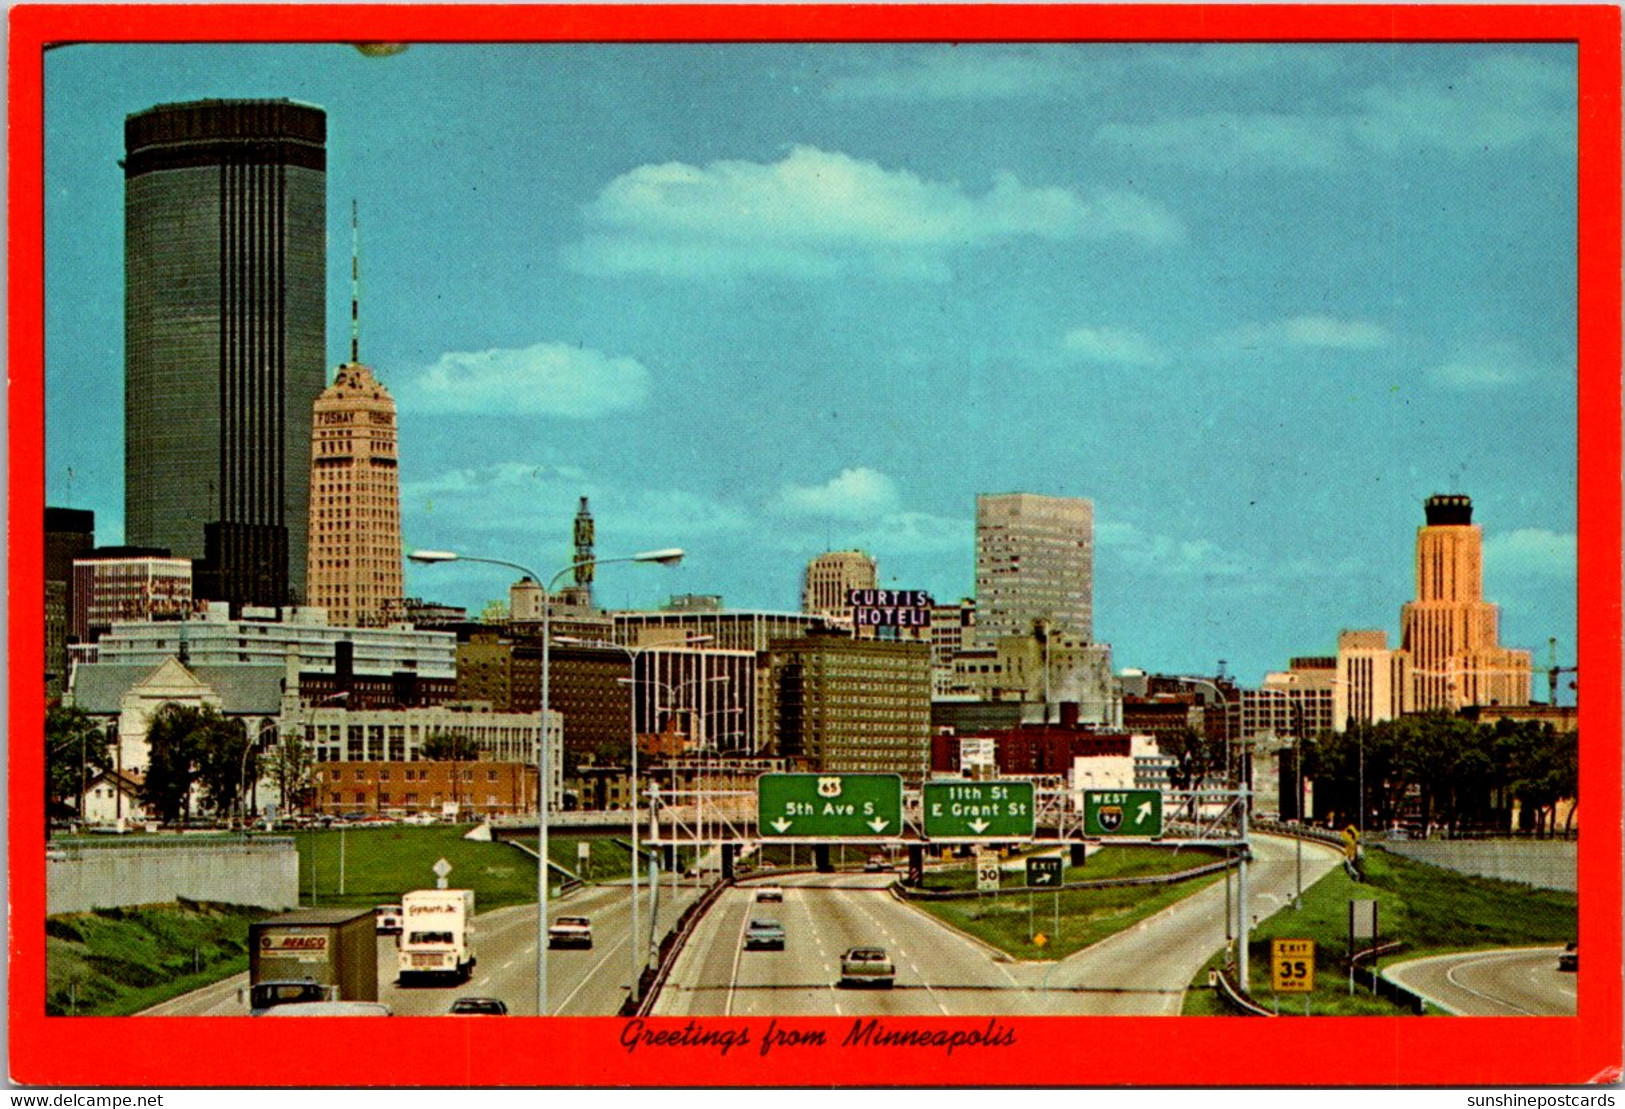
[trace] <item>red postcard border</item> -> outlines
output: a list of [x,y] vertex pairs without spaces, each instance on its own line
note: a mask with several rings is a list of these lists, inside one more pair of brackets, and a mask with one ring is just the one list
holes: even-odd
[[[80,41],[582,41],[1570,41],[1578,44],[1580,84],[1579,396],[1579,650],[1589,674],[1581,719],[1581,772],[1588,819],[1580,845],[1581,931],[1587,953],[1577,1018],[1338,1018],[1274,1021],[1210,1018],[1000,1018],[1017,1036],[1007,1048],[782,1049],[758,1054],[765,1020],[706,1021],[750,1030],[753,1044],[730,1051],[622,1047],[623,1021],[612,1018],[554,1020],[540,1037],[534,1019],[465,1023],[411,1018],[346,1022],[342,1052],[302,1022],[250,1022],[227,1018],[45,1018],[42,750],[28,741],[10,743],[10,1071],[16,1082],[77,1086],[696,1085],[1530,1085],[1617,1081],[1621,1059],[1621,726],[1621,328],[1620,11],[1612,5],[1299,5],[417,6],[392,5],[41,5],[12,8],[9,45],[10,269],[10,737],[29,737],[42,731],[43,302],[42,61],[47,44]],[[967,1030],[986,1027],[987,1019],[898,1018],[898,1027]],[[838,1044],[851,1021],[787,1018],[784,1026],[821,1028]]]

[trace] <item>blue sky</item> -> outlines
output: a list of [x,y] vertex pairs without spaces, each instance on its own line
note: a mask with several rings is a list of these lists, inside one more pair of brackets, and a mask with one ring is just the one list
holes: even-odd
[[[721,593],[730,606],[794,610],[804,562],[824,549],[860,546],[878,558],[883,583],[953,598],[972,592],[974,495],[1018,490],[1094,499],[1096,631],[1120,667],[1211,672],[1220,657],[1248,683],[1297,654],[1331,653],[1339,627],[1398,628],[1399,606],[1413,594],[1413,534],[1429,493],[1466,491],[1486,532],[1486,593],[1502,606],[1502,642],[1572,655],[1575,631],[1576,59],[1570,45],[418,46],[384,59],[339,46],[75,46],[46,56],[47,502],[95,509],[103,543],[122,533],[122,120],[151,104],[208,97],[294,97],[329,112],[329,362],[348,356],[350,199],[361,205],[363,353],[399,403],[406,545],[448,547],[552,569],[565,564],[577,496],[591,496],[602,557],[676,544],[691,552],[681,568],[604,567],[598,596],[610,606],[651,606],[673,592]],[[475,607],[505,592],[502,572],[466,565],[408,569],[408,592]]]

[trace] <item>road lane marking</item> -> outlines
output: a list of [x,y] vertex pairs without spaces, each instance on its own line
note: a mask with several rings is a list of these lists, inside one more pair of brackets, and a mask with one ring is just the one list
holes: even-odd
[[1445,975],[1446,980],[1459,989],[1497,1005],[1506,1007],[1524,1015],[1535,1016],[1539,1014],[1498,997],[1484,993],[1465,984],[1455,977],[1456,971],[1486,963],[1492,963],[1518,957],[1524,953],[1520,952],[1513,954],[1500,953],[1477,958],[1470,958],[1454,964],[1447,969]]
[[623,938],[614,945],[583,977],[574,990],[571,991],[557,1007],[553,1009],[551,1015],[558,1015],[588,983],[592,981],[601,967],[618,952],[619,948],[628,942],[627,938]]
[[733,1001],[738,981],[738,975],[743,949],[744,936],[748,925],[752,902],[747,901],[741,919],[740,929],[736,939],[734,955],[728,990],[725,1001],[724,1016],[731,1016]]

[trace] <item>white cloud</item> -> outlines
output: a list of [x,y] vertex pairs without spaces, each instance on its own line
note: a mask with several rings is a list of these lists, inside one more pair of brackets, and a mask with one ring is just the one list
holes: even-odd
[[676,162],[638,167],[610,182],[583,211],[593,231],[566,252],[571,263],[590,273],[644,272],[679,277],[735,272],[828,277],[859,269],[908,278],[945,278],[945,252],[1026,237],[1056,240],[1117,237],[1156,243],[1179,241],[1184,229],[1169,211],[1138,194],[1103,192],[1087,200],[1060,186],[1029,187],[1008,173],[999,175],[991,189],[978,197],[959,186],[808,146],[797,146],[780,162],[717,161],[702,167]]
[[1422,147],[1458,152],[1503,149],[1543,138],[1573,141],[1578,80],[1572,67],[1549,57],[1499,54],[1475,60],[1460,73],[1433,83],[1370,87],[1356,98],[1361,111],[1354,123],[1359,138],[1374,149],[1403,153]]
[[1069,352],[1086,361],[1135,367],[1156,367],[1166,365],[1169,357],[1155,341],[1137,331],[1109,328],[1083,327],[1067,332],[1062,345]]
[[647,396],[650,372],[634,359],[607,355],[593,349],[541,342],[525,349],[495,349],[472,352],[450,352],[400,388],[403,402],[424,411],[451,414],[541,415],[583,419],[640,406]]
[[1055,54],[1040,55],[973,47],[938,47],[901,64],[872,66],[834,77],[826,88],[827,98],[838,101],[867,100],[955,102],[997,100],[1052,94],[1074,82],[1084,71]]
[[1573,578],[1577,572],[1577,536],[1573,533],[1561,533],[1539,528],[1523,528],[1488,536],[1484,543],[1484,560],[1486,572],[1495,574],[1547,576]]
[[1324,169],[1344,164],[1350,152],[1347,127],[1335,118],[1293,114],[1261,113],[1254,114],[1208,113],[1200,115],[1138,123],[1111,123],[1100,127],[1094,141],[1128,149],[1162,161],[1226,170],[1289,167]]
[[[1554,57],[1504,53],[1478,59],[1432,83],[1376,84],[1357,91],[1346,102],[1314,112],[1213,112],[1141,121],[1110,122],[1097,130],[1094,141],[1132,150],[1163,162],[1226,170],[1267,170],[1283,168],[1330,170],[1346,167],[1371,154],[1404,155],[1425,149],[1459,154],[1504,149],[1541,141],[1574,142],[1576,122],[1577,77],[1572,66]],[[1264,62],[1262,56],[1234,55],[1217,48],[1191,62],[1210,76],[1220,75],[1217,66],[1233,62],[1237,76]]]
[[1428,369],[1426,374],[1439,386],[1450,390],[1474,392],[1492,390],[1521,383],[1536,377],[1556,375],[1552,368],[1535,366],[1516,344],[1508,342],[1489,342],[1462,348],[1444,362]]
[[863,467],[844,469],[840,474],[821,485],[809,486],[790,484],[781,488],[775,502],[777,510],[794,515],[821,515],[842,518],[857,518],[870,517],[894,510],[899,500],[894,481],[883,473]]
[[1252,573],[1244,559],[1206,539],[1184,540],[1146,532],[1133,524],[1096,519],[1095,541],[1108,560],[1115,560],[1131,570],[1171,577],[1235,578]]
[[1277,348],[1357,351],[1380,349],[1392,342],[1392,335],[1379,324],[1368,321],[1310,314],[1245,327],[1220,338],[1221,345],[1248,349]]
[[589,496],[601,542],[615,535],[617,550],[682,544],[697,536],[730,535],[749,530],[753,523],[745,513],[710,497],[682,490],[620,485],[598,479],[573,466],[556,466],[514,461],[447,471],[402,483],[403,522],[411,545],[450,546],[463,535],[498,535],[520,538],[532,547],[553,540],[566,543],[579,496]]

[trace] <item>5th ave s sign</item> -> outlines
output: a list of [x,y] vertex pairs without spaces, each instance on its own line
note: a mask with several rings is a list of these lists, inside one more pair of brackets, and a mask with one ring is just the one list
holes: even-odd
[[765,774],[758,778],[758,833],[765,838],[890,838],[902,834],[902,781],[896,774],[778,774]]

